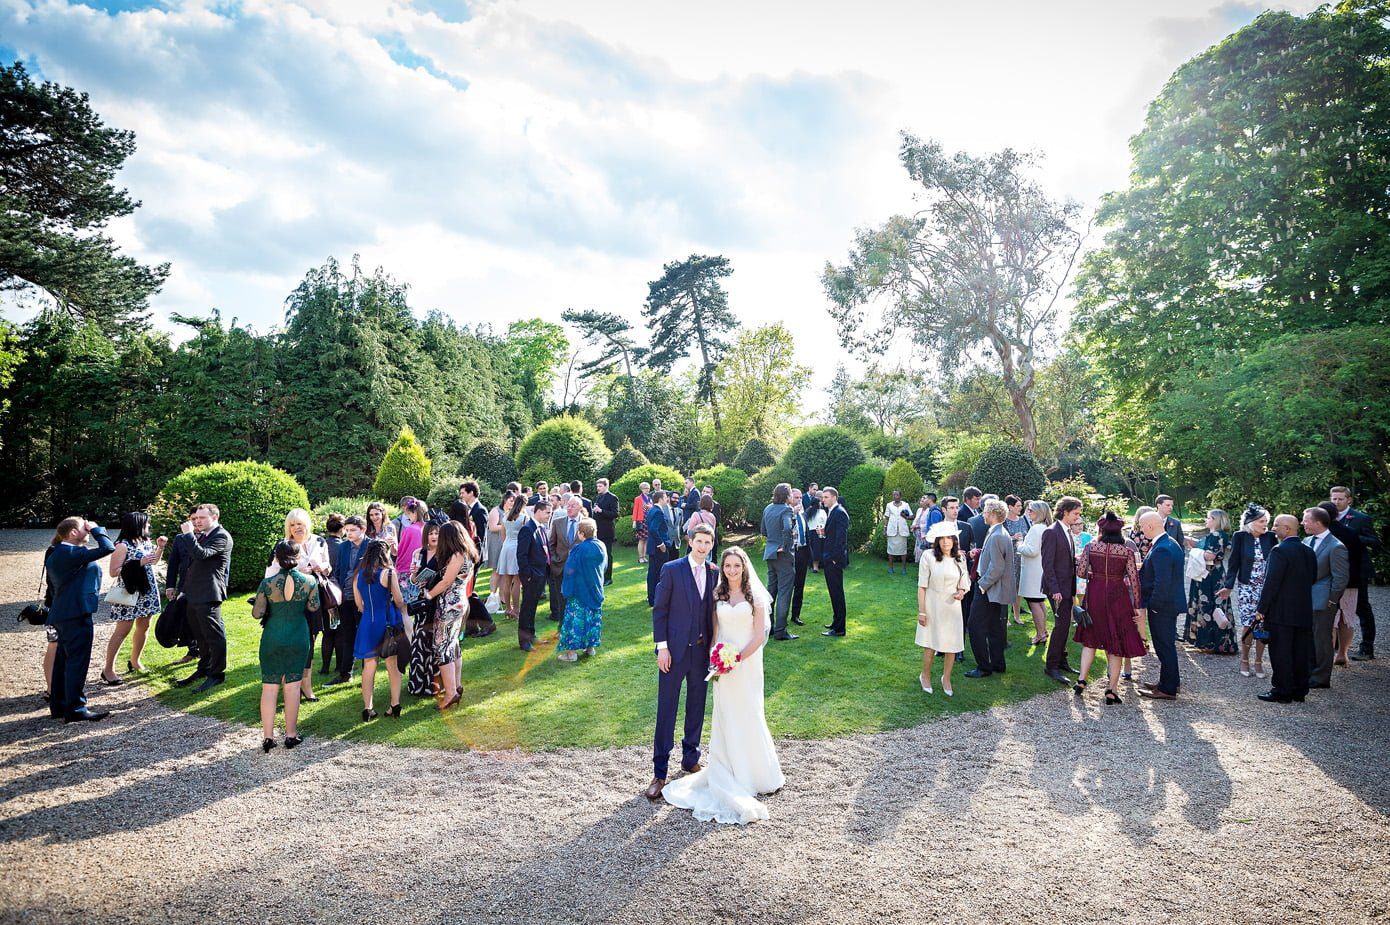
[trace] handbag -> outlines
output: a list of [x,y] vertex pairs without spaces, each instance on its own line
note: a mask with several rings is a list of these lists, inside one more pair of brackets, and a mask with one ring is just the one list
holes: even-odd
[[1073,619],[1076,625],[1080,629],[1090,629],[1093,625],[1093,619],[1085,607],[1075,607],[1073,611]]
[[105,596],[105,601],[113,605],[132,607],[136,606],[140,599],[140,594],[127,589],[120,579],[116,579],[108,590]]
[[403,649],[408,652],[408,646],[403,644],[405,632],[403,625],[398,623],[388,623],[381,642],[378,648],[378,653],[381,658],[393,658]]
[[487,599],[485,605],[488,612],[494,614],[499,613],[502,609],[501,597],[497,590],[493,590]]

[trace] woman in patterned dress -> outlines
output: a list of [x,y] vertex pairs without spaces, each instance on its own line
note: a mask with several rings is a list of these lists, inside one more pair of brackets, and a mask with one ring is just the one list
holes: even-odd
[[1227,562],[1223,587],[1216,597],[1228,602],[1234,590],[1236,620],[1240,637],[1241,656],[1240,673],[1247,678],[1252,675],[1249,653],[1253,642],[1255,647],[1255,660],[1254,675],[1259,678],[1265,678],[1263,662],[1265,641],[1254,639],[1252,631],[1259,599],[1264,586],[1268,558],[1275,544],[1275,538],[1269,531],[1270,516],[1268,511],[1257,504],[1251,503],[1242,516],[1241,531],[1233,537]]
[[424,599],[437,601],[433,625],[436,661],[443,681],[443,699],[438,708],[443,712],[461,702],[460,647],[461,630],[470,610],[469,591],[472,574],[479,557],[478,550],[466,528],[455,520],[439,528],[435,559],[443,565],[443,570],[435,584],[423,592]]
[[[434,617],[432,611],[418,618],[411,641],[410,663],[408,689],[413,696],[435,696],[440,689],[435,682],[438,669],[435,657],[433,625]],[[434,583],[428,579],[438,572],[436,554],[440,525],[430,522],[423,526],[423,545],[417,552],[408,577],[402,584],[403,597],[408,604],[421,597],[425,586]]]
[[632,519],[638,554],[638,564],[646,564],[645,552],[648,529],[645,522],[646,513],[651,503],[651,485],[647,482],[641,482],[639,488],[639,494],[634,500],[632,510]]
[[562,582],[562,593],[567,603],[560,631],[557,656],[558,660],[568,662],[576,661],[580,653],[593,657],[601,642],[602,620],[602,608],[604,600],[603,579],[607,555],[604,547],[596,538],[596,522],[588,518],[580,519],[577,531],[578,542],[568,553],[564,567]]
[[1224,584],[1226,557],[1231,543],[1229,531],[1230,523],[1228,515],[1223,510],[1215,509],[1208,512],[1205,525],[1208,532],[1196,547],[1202,552],[1209,571],[1204,579],[1191,582],[1188,597],[1188,616],[1183,638],[1191,645],[1207,654],[1234,654],[1238,651],[1234,624],[1223,609],[1220,616],[1226,625],[1222,627],[1216,613],[1221,609],[1217,594]]
[[1107,706],[1122,702],[1117,692],[1123,660],[1142,655],[1146,652],[1144,641],[1139,632],[1140,589],[1135,549],[1123,536],[1124,521],[1112,512],[1106,512],[1097,524],[1101,536],[1089,544],[1077,562],[1077,575],[1088,582],[1083,606],[1091,618],[1091,626],[1077,626],[1074,639],[1083,646],[1079,678],[1073,689],[1077,695],[1083,694],[1087,685],[1087,676],[1097,650],[1106,651],[1108,683],[1104,699]]
[[154,568],[161,558],[167,541],[163,535],[153,542],[149,539],[149,519],[147,514],[137,511],[124,514],[120,521],[120,531],[114,552],[109,561],[109,574],[119,582],[124,563],[133,558],[139,560],[144,568],[147,586],[134,606],[112,604],[110,618],[116,624],[108,641],[104,666],[101,677],[109,687],[124,683],[115,670],[114,663],[124,639],[134,630],[127,669],[134,672],[146,671],[140,660],[147,635],[150,619],[160,612],[160,596]]

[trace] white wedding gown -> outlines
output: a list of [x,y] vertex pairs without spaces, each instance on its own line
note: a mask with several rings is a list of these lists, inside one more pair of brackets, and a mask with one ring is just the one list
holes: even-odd
[[[763,648],[759,648],[751,657],[712,683],[714,711],[705,769],[673,781],[664,788],[663,796],[671,805],[692,810],[697,820],[736,824],[768,819],[768,810],[756,795],[773,792],[783,787],[784,779],[764,714]],[[748,601],[733,605],[717,602],[718,628],[715,641],[739,651],[752,640],[754,612]]]

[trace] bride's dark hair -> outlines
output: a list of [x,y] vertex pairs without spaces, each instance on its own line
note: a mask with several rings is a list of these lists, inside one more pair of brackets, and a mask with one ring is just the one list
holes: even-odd
[[751,562],[746,552],[740,547],[735,546],[727,549],[720,558],[719,578],[715,590],[715,597],[717,601],[728,603],[730,595],[727,577],[724,570],[724,563],[731,555],[741,559],[743,569],[741,577],[741,590],[744,598],[752,607],[755,602],[752,594],[750,580]]

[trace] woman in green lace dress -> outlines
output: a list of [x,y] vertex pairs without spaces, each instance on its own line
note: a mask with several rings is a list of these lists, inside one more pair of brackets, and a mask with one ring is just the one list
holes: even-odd
[[302,741],[297,728],[304,665],[310,654],[311,642],[307,613],[319,611],[320,604],[317,579],[297,570],[302,550],[298,543],[286,540],[275,546],[274,557],[281,570],[262,581],[255,597],[253,613],[264,625],[259,651],[262,685],[260,709],[264,736],[263,751],[267,753],[276,746],[274,731],[277,698],[283,694],[285,714],[285,748],[292,749]]

